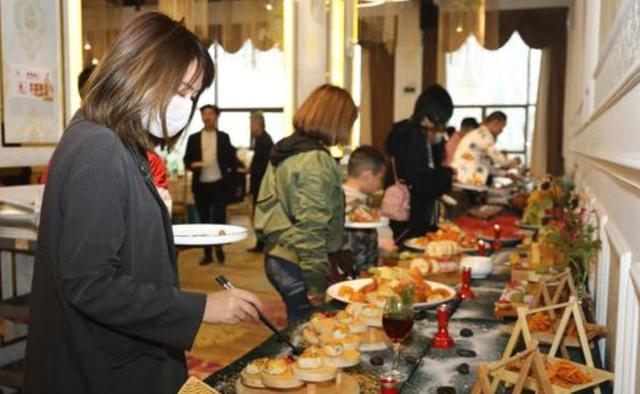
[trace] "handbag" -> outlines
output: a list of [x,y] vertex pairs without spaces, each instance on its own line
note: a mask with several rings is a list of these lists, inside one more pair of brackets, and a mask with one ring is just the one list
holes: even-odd
[[383,216],[395,221],[404,222],[409,220],[410,210],[410,194],[408,186],[403,181],[398,178],[395,161],[394,157],[391,157],[391,161],[394,180],[394,184],[390,186],[385,190],[382,202],[381,212]]

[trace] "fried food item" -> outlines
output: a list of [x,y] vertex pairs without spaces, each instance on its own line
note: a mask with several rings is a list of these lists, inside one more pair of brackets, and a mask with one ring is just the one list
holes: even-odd
[[353,293],[353,294],[350,299],[351,302],[355,302],[362,303],[366,302],[366,295],[361,291]]
[[348,286],[345,285],[340,288],[338,294],[341,298],[342,297],[349,299],[355,292],[355,291],[352,287]]
[[575,385],[581,385],[592,381],[592,377],[589,373],[584,371],[574,364],[563,360],[558,360],[551,363],[547,368],[547,373],[552,383],[562,387],[569,388]]
[[377,210],[366,205],[360,205],[349,212],[347,214],[349,221],[356,223],[372,223],[380,221],[380,212]]
[[[548,376],[552,384],[555,385],[566,388],[571,388],[572,386],[581,385],[591,382],[594,378],[588,373],[575,364],[564,360],[560,360],[550,361],[545,359],[545,368]],[[524,360],[520,359],[507,366],[507,369],[512,371],[519,372],[522,368]]]
[[441,221],[438,226],[439,229],[435,232],[428,233],[423,237],[416,238],[412,241],[416,246],[425,249],[431,242],[450,241],[458,243],[458,248],[466,249],[475,248],[477,242],[477,238],[469,236],[465,233],[454,223],[447,221]]
[[539,312],[532,315],[528,320],[528,324],[529,328],[533,331],[540,332],[553,332],[553,321],[550,316],[546,313],[542,312]]

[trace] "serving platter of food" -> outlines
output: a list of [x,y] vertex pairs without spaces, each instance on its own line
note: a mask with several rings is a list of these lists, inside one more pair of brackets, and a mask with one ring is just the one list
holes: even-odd
[[[573,361],[543,355],[543,363],[547,377],[552,385],[553,393],[572,393],[581,391],[613,379],[613,374],[609,372],[573,362]],[[502,379],[508,382],[514,383],[518,381],[520,369],[524,367],[524,363],[514,363],[505,370],[500,371]],[[530,376],[525,379],[524,387],[530,390],[539,390],[538,385],[533,377]]]
[[362,304],[369,303],[383,307],[386,300],[389,296],[398,294],[408,286],[413,286],[414,302],[415,309],[420,309],[432,307],[452,299],[456,293],[454,289],[444,284],[433,281],[425,280],[418,268],[410,269],[386,267],[381,267],[376,275],[372,277],[339,282],[329,287],[327,294],[334,299],[347,303],[357,303]]
[[374,229],[384,227],[389,225],[389,219],[380,215],[380,211],[374,208],[372,208],[366,205],[360,205],[347,213],[345,220],[345,227],[355,229]]
[[439,224],[439,229],[435,232],[428,233],[424,236],[410,239],[404,242],[404,245],[411,249],[423,251],[427,256],[437,258],[450,257],[464,253],[468,253],[476,250],[477,240],[473,237],[468,235],[452,222],[445,221]]
[[174,243],[179,246],[188,246],[211,245],[229,244],[241,241],[247,238],[248,234],[247,229],[240,226],[216,224],[180,224],[178,225],[173,225]]
[[261,394],[284,393],[293,394],[316,393],[335,393],[356,394],[360,392],[359,384],[356,379],[350,376],[342,370],[327,363],[321,350],[314,348],[309,348],[296,359],[283,357],[279,358],[265,358],[253,360],[243,369],[235,386],[235,392],[239,394]]

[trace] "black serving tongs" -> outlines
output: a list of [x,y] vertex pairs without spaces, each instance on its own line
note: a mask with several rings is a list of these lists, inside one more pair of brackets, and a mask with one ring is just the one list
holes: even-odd
[[[291,348],[294,355],[301,355],[304,349],[296,346],[283,334],[254,306],[255,309],[259,317],[259,320],[273,332],[280,340]],[[222,275],[218,275],[220,276],[215,277],[216,282],[225,289],[228,290],[234,289],[234,286]]]

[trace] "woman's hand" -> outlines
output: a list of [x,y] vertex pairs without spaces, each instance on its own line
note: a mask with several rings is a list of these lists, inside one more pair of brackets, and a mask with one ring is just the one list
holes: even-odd
[[258,321],[258,315],[257,310],[262,311],[263,307],[261,302],[257,296],[250,292],[239,289],[232,289],[207,294],[205,310],[203,321],[207,323],[232,324],[253,319]]

